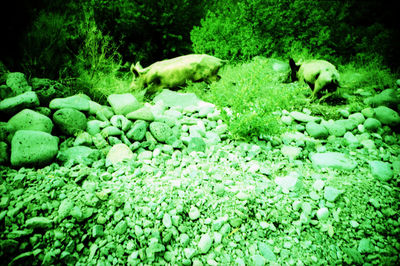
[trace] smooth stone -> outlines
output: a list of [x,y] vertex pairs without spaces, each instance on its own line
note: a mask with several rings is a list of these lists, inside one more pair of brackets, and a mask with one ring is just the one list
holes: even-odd
[[29,91],[22,94],[18,95],[14,97],[4,99],[4,100],[0,101],[0,112],[7,113],[5,114],[11,115],[16,113],[24,109],[31,108],[33,108],[39,106],[39,100],[37,94],[33,91]]
[[50,109],[57,109],[70,108],[75,109],[81,111],[89,111],[89,107],[90,107],[89,101],[85,96],[81,95],[74,95],[69,97],[63,98],[56,98],[50,101],[49,106]]
[[121,143],[113,146],[109,151],[106,157],[106,162],[109,164],[115,165],[124,161],[128,161],[132,159],[133,157],[133,153],[130,149],[126,144]]
[[379,106],[379,107],[374,109],[375,113],[376,119],[378,119],[382,124],[391,126],[395,126],[399,124],[400,124],[400,118],[399,114],[395,111],[387,107],[383,106]]
[[314,138],[321,139],[326,139],[329,135],[328,129],[324,126],[313,121],[306,123],[306,130],[309,135]]
[[107,97],[107,100],[112,108],[115,114],[125,115],[138,109],[142,106],[135,97],[130,93],[126,93],[124,94],[112,94]]
[[55,157],[58,151],[58,138],[51,135],[47,133],[41,131],[25,130],[18,130],[15,134],[11,142],[11,164],[18,167],[23,166],[42,166],[50,163]]
[[301,112],[296,111],[292,111],[291,113],[290,111],[290,116],[297,121],[304,122],[309,122],[313,121],[316,122],[320,121],[320,118],[311,116]]
[[162,102],[163,105],[170,107],[178,107],[183,109],[186,107],[193,105],[193,106],[197,106],[199,103],[200,99],[193,93],[181,93],[173,91],[167,89],[163,89],[161,93],[156,96],[153,100],[155,103]]
[[393,176],[393,171],[390,163],[379,161],[369,161],[369,165],[371,170],[372,175],[376,178],[382,181],[389,181]]
[[128,113],[126,116],[128,119],[137,120],[154,121],[155,119],[155,118],[150,108],[146,106]]
[[316,153],[312,154],[310,158],[312,162],[314,167],[325,168],[332,168],[342,170],[353,170],[357,165],[358,164],[354,161],[348,156],[342,153],[336,152],[327,152],[323,153]]
[[8,122],[9,124],[13,126],[15,130],[29,130],[42,131],[50,134],[53,128],[53,123],[50,118],[46,116],[32,110],[28,109],[24,109],[12,117]]
[[376,132],[380,127],[381,129],[382,125],[380,121],[374,118],[367,118],[364,123],[364,128],[369,131]]

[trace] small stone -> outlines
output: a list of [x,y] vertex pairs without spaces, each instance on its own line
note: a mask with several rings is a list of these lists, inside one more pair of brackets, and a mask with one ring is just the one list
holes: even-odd
[[135,111],[141,107],[141,105],[133,95],[129,93],[124,93],[126,94],[113,94],[109,95],[107,99],[113,109],[116,115],[117,114],[126,115],[131,112]]
[[124,234],[127,230],[127,224],[125,220],[123,220],[119,222],[116,226],[114,230],[115,233],[120,235]]
[[163,217],[163,224],[166,228],[170,228],[172,226],[172,222],[171,217],[168,213],[165,213]]
[[92,231],[92,236],[95,238],[104,236],[104,232],[103,227],[102,225],[94,225]]
[[322,221],[327,219],[329,216],[329,211],[326,207],[322,207],[324,208],[319,208],[321,209],[317,210],[317,216],[318,220]]
[[374,247],[371,242],[370,239],[364,238],[360,240],[358,247],[358,251],[361,253],[373,253],[375,251]]
[[109,151],[106,158],[106,162],[115,165],[124,161],[128,161],[132,159],[133,157],[133,153],[127,145],[125,144],[120,143],[113,146]]
[[203,234],[198,244],[199,252],[202,254],[206,254],[208,252],[212,245],[213,241],[209,234]]
[[400,118],[399,114],[395,111],[385,106],[379,106],[379,107],[374,109],[376,118],[383,124],[385,125],[394,126],[400,124]]
[[174,136],[174,134],[172,130],[167,124],[160,122],[151,122],[149,128],[151,133],[155,139],[159,142],[166,142],[166,140],[172,136]]
[[328,129],[324,126],[313,121],[306,123],[306,130],[309,135],[314,138],[321,139],[326,139],[329,135]]
[[376,132],[380,127],[381,129],[382,125],[380,121],[374,118],[367,118],[364,123],[364,127],[366,130]]
[[197,207],[193,206],[192,206],[189,212],[189,217],[191,220],[195,220],[199,218],[200,216],[200,212]]
[[301,153],[302,149],[299,147],[291,146],[287,145],[283,145],[281,148],[281,150],[282,154],[286,156],[292,161],[299,157]]
[[292,111],[291,113],[290,111],[290,116],[294,118],[296,120],[302,122],[307,122],[316,121],[320,120],[320,118],[314,117],[301,112],[296,111]]
[[25,224],[27,228],[38,229],[36,228],[44,229],[51,228],[52,224],[52,221],[49,219],[45,217],[34,217],[27,220],[26,220]]
[[327,187],[325,187],[324,193],[324,197],[327,201],[332,202],[334,202],[341,193],[342,195],[342,191],[339,190],[333,187],[329,186]]
[[393,169],[392,171],[391,166],[389,163],[380,161],[370,161],[369,163],[372,175],[376,178],[382,181],[389,181],[393,176]]
[[276,256],[272,250],[272,248],[267,244],[263,242],[259,241],[258,242],[258,248],[261,254],[266,260],[274,262],[277,260]]

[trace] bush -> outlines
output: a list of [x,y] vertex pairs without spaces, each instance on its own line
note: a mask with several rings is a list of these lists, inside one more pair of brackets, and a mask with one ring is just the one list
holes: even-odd
[[219,73],[221,77],[220,81],[210,84],[206,91],[203,83],[194,83],[187,89],[195,92],[202,98],[217,105],[222,111],[223,118],[228,125],[232,138],[247,140],[265,135],[273,135],[281,133],[283,129],[280,122],[280,117],[274,114],[274,112],[285,109],[290,110],[295,107],[297,108],[305,104],[305,98],[303,94],[303,90],[294,84],[285,84],[275,80],[276,73],[271,72],[269,64],[262,60],[253,60],[251,62],[225,66]]

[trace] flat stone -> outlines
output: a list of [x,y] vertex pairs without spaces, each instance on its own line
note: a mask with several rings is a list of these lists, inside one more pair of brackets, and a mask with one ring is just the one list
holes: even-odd
[[158,102],[162,102],[165,106],[172,107],[178,107],[183,109],[186,107],[191,105],[196,106],[199,104],[200,99],[193,93],[181,93],[165,89],[162,92],[156,96],[153,101],[156,103]]
[[81,112],[75,109],[71,108],[64,108],[56,111],[53,115],[53,121],[63,134],[68,135],[73,135],[82,131],[85,131],[87,126],[87,120],[85,115]]
[[31,130],[42,131],[50,134],[53,128],[53,123],[50,118],[46,116],[32,110],[28,109],[24,109],[12,117],[8,122],[9,124],[13,126],[15,130]]
[[112,164],[115,165],[122,162],[127,160],[131,160],[133,157],[133,153],[130,149],[126,144],[121,143],[113,146],[109,151],[107,155],[106,160],[107,162]]
[[145,107],[139,108],[140,109],[128,113],[126,116],[128,119],[137,120],[154,121],[155,119],[155,118],[150,108],[146,106]]
[[309,135],[314,138],[321,139],[326,139],[329,135],[328,129],[324,126],[313,121],[306,123],[306,130]]
[[342,153],[336,152],[327,152],[323,153],[316,153],[312,154],[310,158],[312,162],[314,167],[325,168],[330,168],[342,170],[353,170],[357,165],[358,164],[354,161],[348,156]]
[[32,91],[29,91],[22,94],[9,98],[0,101],[0,112],[2,112],[9,115],[12,115],[24,109],[34,108],[35,107],[39,106],[39,101],[38,97],[36,93]]
[[50,109],[55,109],[70,108],[75,109],[81,111],[89,111],[89,107],[90,107],[89,101],[85,96],[81,95],[74,95],[69,97],[63,98],[56,98],[50,101],[49,106]]
[[292,111],[291,113],[290,111],[290,116],[294,118],[296,120],[302,122],[309,122],[313,121],[315,122],[320,121],[320,118],[314,117],[301,112],[296,111]]
[[26,220],[25,225],[27,228],[38,229],[36,228],[44,229],[51,228],[52,224],[52,220],[49,219],[45,217],[34,217],[27,220]]
[[393,171],[390,163],[379,161],[369,161],[369,165],[371,170],[372,175],[376,178],[383,181],[389,181],[393,176]]
[[111,106],[114,111],[115,114],[127,115],[129,113],[134,111],[138,109],[142,106],[134,96],[130,93],[126,93],[124,94],[111,94],[107,99]]
[[395,126],[399,124],[400,124],[400,118],[399,114],[395,111],[387,107],[383,106],[379,106],[379,107],[374,109],[375,113],[376,119],[378,119],[382,124],[391,126]]

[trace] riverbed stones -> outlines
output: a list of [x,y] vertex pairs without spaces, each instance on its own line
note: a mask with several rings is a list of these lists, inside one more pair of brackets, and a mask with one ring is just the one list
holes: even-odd
[[143,107],[138,109],[134,111],[128,113],[126,116],[128,119],[137,120],[154,121],[155,118],[150,108],[146,106]]
[[24,109],[12,117],[8,122],[9,124],[13,126],[15,130],[33,130],[42,131],[50,134],[53,128],[53,123],[50,118],[46,116],[32,110],[28,109]]
[[127,137],[131,140],[136,141],[140,141],[144,138],[148,127],[148,123],[146,121],[142,120],[138,120],[134,122],[132,127],[127,133]]
[[358,164],[354,161],[348,156],[342,153],[336,152],[326,152],[322,153],[316,153],[312,154],[310,158],[312,162],[314,167],[323,168],[330,168],[342,170],[353,170],[357,165]]
[[32,88],[28,83],[26,79],[25,74],[18,72],[11,72],[13,73],[8,73],[6,81],[6,85],[12,90],[14,96],[19,95],[32,90]]
[[0,112],[10,115],[14,114],[24,109],[29,108],[33,108],[39,106],[39,101],[38,97],[36,93],[32,91],[29,91],[22,94],[17,95],[17,96],[5,99],[0,102]]
[[306,123],[306,130],[309,135],[314,138],[321,139],[326,139],[329,135],[328,129],[324,126],[313,121]]
[[127,114],[140,108],[142,106],[141,105],[135,97],[130,93],[126,93],[124,94],[112,94],[108,96],[107,100],[111,106],[115,114],[127,115]]
[[56,98],[50,101],[49,106],[50,109],[57,109],[55,110],[66,108],[70,108],[75,109],[81,111],[89,111],[90,105],[89,103],[90,99],[88,99],[83,95],[74,95],[69,97],[63,98]]
[[153,101],[156,103],[161,101],[163,105],[170,107],[178,107],[184,109],[185,107],[192,106],[197,106],[200,100],[194,93],[181,93],[165,89],[162,92],[156,96]]
[[367,118],[364,123],[364,128],[369,131],[376,132],[380,127],[381,129],[382,125],[380,121],[374,118]]
[[317,122],[321,120],[320,118],[314,117],[304,113],[296,111],[292,111],[291,113],[290,111],[290,116],[297,121],[303,122],[307,123],[312,121]]
[[391,126],[395,126],[399,124],[400,124],[400,117],[398,113],[392,109],[389,108],[384,106],[380,106],[374,109],[375,113],[376,119],[378,119],[382,124]]
[[393,176],[393,171],[390,163],[379,161],[373,160],[375,161],[370,161],[369,164],[371,170],[371,174],[376,178],[382,181],[389,181]]
[[56,155],[58,151],[58,138],[51,135],[47,133],[39,131],[27,130],[18,130],[15,134],[12,140],[11,145],[11,164],[16,167],[25,166],[42,166],[49,163],[53,160]]
[[151,122],[149,126],[150,131],[154,138],[159,142],[166,142],[168,138],[169,138],[174,135],[172,130],[167,124],[160,122]]
[[109,151],[106,158],[106,162],[110,164],[115,165],[124,161],[128,161],[132,159],[133,157],[133,153],[129,147],[125,144],[121,143],[113,146]]
[[75,109],[71,108],[64,108],[57,110],[53,115],[53,121],[61,132],[66,135],[73,135],[82,131],[86,130],[87,124],[87,120],[85,115],[81,112]]

